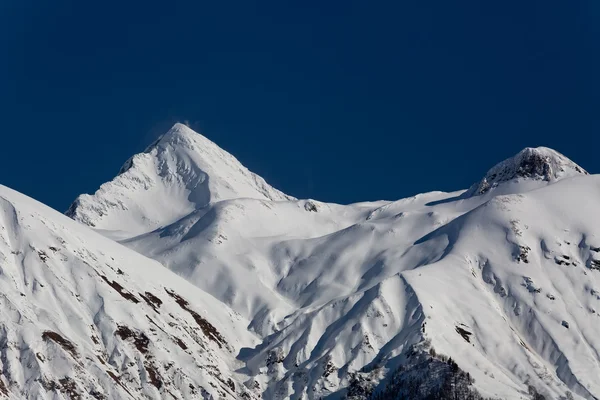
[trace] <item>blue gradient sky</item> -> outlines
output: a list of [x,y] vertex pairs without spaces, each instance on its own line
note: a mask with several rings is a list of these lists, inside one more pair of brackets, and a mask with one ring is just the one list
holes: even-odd
[[345,203],[363,200],[396,199],[431,190],[465,189],[492,165],[527,146],[549,146],[567,155],[591,172],[600,172],[600,91],[600,8],[591,1],[423,1],[357,2],[144,1],[108,2],[7,0],[0,3],[0,127],[1,137],[0,182],[63,211],[79,193],[92,191],[114,176],[127,157],[141,150],[175,121],[186,121],[275,186],[293,196]]

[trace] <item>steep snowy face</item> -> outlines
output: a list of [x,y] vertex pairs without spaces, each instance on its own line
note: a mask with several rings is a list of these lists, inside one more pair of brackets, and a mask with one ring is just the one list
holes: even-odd
[[47,207],[0,185],[0,399],[161,399],[169,397],[182,399],[219,398],[227,399],[256,398],[253,393],[245,388],[235,372],[240,367],[235,357],[239,349],[256,341],[245,330],[247,323],[221,303],[158,264],[102,236]]
[[96,229],[112,232],[113,237],[122,238],[138,235],[172,223],[195,210],[201,209],[211,203],[232,198],[251,198],[276,201],[293,199],[268,185],[264,180],[241,165],[237,159],[204,137],[182,124],[175,124],[169,131],[142,153],[134,156],[124,164],[118,175],[111,181],[102,185],[94,195],[85,194],[78,197],[65,214],[76,220]]
[[526,148],[514,156],[501,162],[490,169],[482,180],[472,186],[467,192],[466,196],[475,196],[484,194],[494,189],[503,183],[516,182],[524,180],[537,181],[551,183],[569,177],[588,174],[585,170],[563,155],[551,149],[543,147],[536,148]]

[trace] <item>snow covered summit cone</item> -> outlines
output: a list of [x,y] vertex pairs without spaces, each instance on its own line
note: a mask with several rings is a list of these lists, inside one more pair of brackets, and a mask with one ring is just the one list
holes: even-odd
[[127,161],[113,180],[102,185],[94,195],[83,194],[76,199],[67,212],[68,216],[91,227],[113,232],[113,237],[125,238],[145,233],[174,222],[193,211],[205,207],[211,203],[222,200],[236,198],[253,198],[265,200],[288,200],[292,198],[268,185],[262,178],[248,170],[234,157],[206,138],[184,125],[177,123],[165,134],[143,152],[135,155]]
[[563,155],[554,150],[544,147],[538,147],[536,148],[525,148],[514,156],[499,163],[489,170],[484,178],[469,189],[467,193],[468,197],[484,194],[495,188],[502,183],[507,182],[526,179],[551,183],[569,177],[588,174],[585,170]]

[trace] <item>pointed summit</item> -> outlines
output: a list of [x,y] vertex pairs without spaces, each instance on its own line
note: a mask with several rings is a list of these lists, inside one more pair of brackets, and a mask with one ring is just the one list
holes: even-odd
[[177,123],[142,153],[135,155],[126,162],[113,180],[102,185],[94,195],[80,195],[67,211],[67,215],[80,222],[98,229],[120,232],[116,237],[129,237],[145,233],[171,223],[196,210],[218,201],[237,198],[253,198],[273,201],[293,199],[265,183],[264,179],[245,168],[235,157],[223,150],[213,142],[184,125]]
[[482,180],[472,186],[466,193],[467,197],[475,196],[484,194],[495,188],[502,183],[506,182],[522,180],[543,181],[550,183],[569,177],[588,174],[585,170],[563,155],[556,151],[545,147],[538,147],[536,148],[525,148],[514,156],[499,163],[490,169]]
[[201,143],[204,145],[212,147],[219,147],[214,143],[202,135],[196,132],[186,125],[181,123],[175,123],[167,132],[159,137],[156,142],[152,144],[149,148],[156,147],[177,146],[189,146],[195,143]]
[[[215,144],[200,134],[183,124],[178,122],[173,125],[167,132],[161,135],[151,144],[145,149],[143,153],[151,153],[154,151],[163,151],[168,147],[188,147],[195,141],[203,141],[210,146],[216,147]],[[127,171],[132,166],[134,158],[140,154],[136,154],[124,163],[119,172],[121,174]]]

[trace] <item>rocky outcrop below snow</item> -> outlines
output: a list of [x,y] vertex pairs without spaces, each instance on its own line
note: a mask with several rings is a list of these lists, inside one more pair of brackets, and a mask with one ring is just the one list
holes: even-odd
[[521,179],[525,179],[549,182],[555,182],[563,178],[588,174],[585,170],[563,155],[551,149],[543,147],[536,148],[526,148],[514,156],[501,162],[490,169],[482,180],[472,186],[467,192],[466,196],[473,196],[485,194],[505,182],[516,181]]

